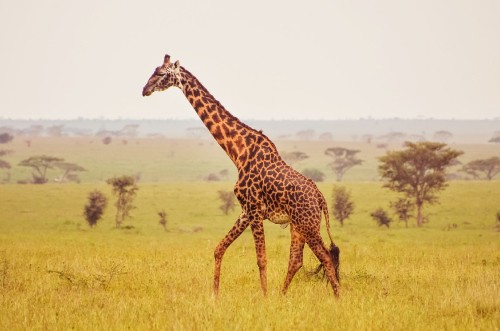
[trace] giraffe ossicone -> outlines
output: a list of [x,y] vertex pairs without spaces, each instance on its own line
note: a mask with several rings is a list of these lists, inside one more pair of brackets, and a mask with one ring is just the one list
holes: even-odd
[[[234,192],[242,208],[242,212],[234,225],[214,250],[215,264],[213,292],[217,295],[219,290],[221,264],[224,253],[234,240],[238,238],[246,228],[250,227],[254,238],[262,290],[266,295],[267,289],[267,266],[263,221],[267,219],[283,226],[290,225],[291,241],[288,270],[282,290],[285,294],[297,271],[302,267],[304,245],[308,245],[324,267],[328,279],[335,295],[339,295],[339,251],[331,236],[327,204],[324,197],[313,181],[293,169],[281,158],[274,143],[261,131],[253,129],[228,112],[189,71],[180,65],[178,61],[171,63],[169,55],[165,55],[162,65],[156,68],[142,91],[143,96],[148,96],[155,92],[163,91],[171,87],[180,88],[208,130],[233,162],[238,170],[238,178],[234,188]],[[330,249],[325,246],[320,233],[321,221],[324,214],[328,235],[331,242]]]

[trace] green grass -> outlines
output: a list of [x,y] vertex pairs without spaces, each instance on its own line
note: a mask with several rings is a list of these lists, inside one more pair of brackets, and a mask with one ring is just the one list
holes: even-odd
[[[211,173],[217,174],[224,169],[228,170],[228,176],[222,180],[236,180],[236,171],[234,166],[221,148],[212,140],[192,140],[182,139],[144,138],[114,139],[110,145],[104,145],[99,138],[91,137],[74,138],[70,137],[49,138],[45,137],[28,138],[31,142],[29,148],[23,137],[17,137],[11,143],[2,145],[1,149],[14,150],[13,154],[1,157],[12,165],[12,169],[8,170],[0,169],[0,182],[10,173],[10,183],[15,183],[19,180],[31,180],[31,168],[16,166],[20,161],[32,156],[44,154],[63,158],[68,162],[77,163],[88,170],[78,174],[82,182],[101,182],[116,175],[140,175],[142,182],[154,183],[188,181],[202,181]],[[293,166],[300,171],[307,168],[316,168],[326,174],[325,182],[334,182],[335,176],[328,165],[333,160],[323,153],[327,148],[337,146],[360,150],[358,157],[364,160],[363,164],[352,168],[344,176],[344,181],[378,181],[379,177],[377,169],[378,163],[377,157],[381,156],[387,151],[370,144],[358,142],[281,140],[275,142],[280,152],[302,151],[310,157],[305,160],[297,163]],[[498,155],[498,147],[493,144],[462,144],[451,146],[466,153],[458,159],[464,164],[475,159],[492,157]],[[55,170],[49,170],[48,176],[51,181],[62,172]],[[389,149],[400,149],[401,143],[389,145]],[[457,172],[460,167],[454,167],[451,172]],[[499,175],[494,180],[500,180]]]
[[[112,203],[96,228],[89,229],[81,214],[88,193],[97,187],[111,198],[110,187],[101,183],[29,185],[0,185],[0,330],[72,329],[123,330],[219,330],[223,329],[260,330],[304,329],[309,330],[367,330],[499,330],[500,323],[500,233],[495,230],[495,215],[499,207],[500,182],[454,182],[440,196],[441,204],[426,208],[431,220],[423,229],[395,224],[389,229],[377,227],[368,214],[378,206],[386,208],[394,194],[381,188],[379,183],[346,183],[356,205],[355,213],[342,229],[337,223],[333,224],[333,235],[341,250],[342,293],[339,299],[333,298],[332,291],[320,278],[306,275],[318,264],[310,250],[305,250],[304,268],[298,272],[286,296],[279,294],[287,267],[290,233],[269,222],[265,223],[268,264],[268,297],[262,297],[251,232],[247,231],[227,250],[222,267],[221,294],[216,300],[211,294],[213,275],[213,249],[235,221],[238,210],[225,217],[218,208],[217,189],[231,190],[233,185],[229,182],[210,183],[190,182],[140,184],[132,219],[124,223],[133,229],[114,229]],[[164,207],[168,214],[168,232],[162,231],[156,212]],[[321,184],[320,188],[331,202],[332,184]]]

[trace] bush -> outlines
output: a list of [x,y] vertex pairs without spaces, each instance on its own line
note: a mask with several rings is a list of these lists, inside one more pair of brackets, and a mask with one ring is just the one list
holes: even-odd
[[345,225],[344,224],[344,220],[349,218],[352,213],[354,209],[354,204],[351,200],[350,194],[344,186],[340,186],[338,187],[334,187],[333,194],[333,210],[332,210],[334,218],[340,222],[341,226]]
[[371,213],[370,216],[376,221],[379,226],[386,226],[388,229],[390,225],[390,224],[392,221],[392,220],[389,216],[386,211],[381,208],[378,208],[378,209]]
[[226,216],[229,212],[229,211],[234,210],[234,209],[236,205],[236,198],[233,192],[231,191],[224,191],[220,190],[219,192],[218,190],[219,199],[220,199],[222,203],[219,207],[223,212]]
[[99,191],[96,190],[89,193],[88,199],[88,203],[84,207],[84,215],[86,220],[90,227],[94,227],[102,216],[107,205],[107,199],[105,195]]
[[160,218],[159,224],[162,226],[163,226],[164,230],[167,231],[167,214],[163,208],[162,210],[158,212],[158,215]]
[[0,143],[3,143],[1,144],[7,143],[13,140],[14,136],[8,133],[3,133],[1,134],[0,135]]

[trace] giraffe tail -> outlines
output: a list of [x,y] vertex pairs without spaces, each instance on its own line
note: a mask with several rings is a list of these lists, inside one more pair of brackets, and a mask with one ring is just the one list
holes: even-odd
[[321,208],[323,212],[325,219],[326,227],[329,238],[331,242],[331,245],[335,245],[332,238],[330,224],[329,217],[329,213],[327,204],[325,199],[324,196],[321,196],[322,204]]
[[[329,253],[332,259],[337,280],[340,284],[340,274],[339,270],[340,266],[340,251],[339,247],[335,245],[332,238],[329,217],[328,207],[324,196],[322,196],[322,209],[325,219],[327,231],[331,244],[330,243]],[[320,264],[317,269],[314,273],[318,273],[322,268],[324,269],[322,264]]]

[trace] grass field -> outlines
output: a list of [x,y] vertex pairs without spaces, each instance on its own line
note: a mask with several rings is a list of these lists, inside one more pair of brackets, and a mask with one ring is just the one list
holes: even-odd
[[[163,138],[134,138],[122,139],[116,138],[108,145],[103,144],[100,138],[92,137],[77,138],[71,137],[34,137],[24,139],[20,137],[0,147],[15,152],[1,158],[13,165],[11,170],[0,169],[0,182],[10,173],[10,183],[15,183],[19,180],[31,180],[31,169],[16,165],[22,160],[35,155],[49,155],[63,158],[67,161],[83,166],[88,171],[77,173],[83,182],[102,182],[115,175],[139,175],[142,182],[156,183],[186,181],[202,181],[211,173],[218,174],[223,170],[228,170],[228,176],[222,180],[236,180],[236,170],[224,151],[212,140],[167,139]],[[335,176],[328,165],[332,159],[324,154],[325,149],[337,146],[360,150],[358,157],[364,161],[362,165],[357,166],[348,171],[344,177],[344,181],[379,181],[377,169],[378,163],[377,158],[385,153],[386,149],[378,148],[374,145],[360,142],[279,140],[275,142],[280,152],[302,151],[310,157],[295,164],[295,168],[300,171],[306,168],[316,168],[324,173],[326,182],[335,181]],[[500,155],[499,144],[459,144],[450,147],[466,152],[459,159],[462,163],[481,158],[487,158]],[[49,170],[48,176],[51,181],[62,172],[57,170]],[[401,143],[387,145],[389,149],[401,149]],[[450,170],[456,173],[459,167],[455,167]],[[25,140],[31,141],[29,147]],[[494,180],[500,180],[499,174]],[[464,173],[457,173],[463,177]]]
[[[125,222],[131,229],[114,229],[112,205],[96,228],[89,229],[81,214],[88,192],[98,188],[111,198],[110,188],[97,181],[78,184],[0,185],[0,330],[223,330],[279,330],[288,329],[321,330],[500,330],[500,233],[495,230],[495,215],[500,205],[500,182],[453,182],[441,195],[441,204],[426,209],[431,220],[423,229],[395,224],[389,229],[377,227],[368,214],[378,206],[386,208],[393,194],[381,188],[380,183],[346,182],[356,206],[355,213],[343,228],[334,223],[333,235],[341,250],[342,293],[339,299],[333,298],[332,292],[319,277],[311,277],[306,273],[318,265],[310,250],[305,248],[304,268],[298,272],[286,296],[279,294],[287,267],[290,233],[271,223],[265,223],[268,264],[269,294],[264,298],[261,292],[252,236],[248,230],[229,249],[224,258],[221,282],[221,295],[216,300],[211,294],[213,271],[213,249],[235,221],[238,210],[225,217],[218,208],[217,189],[231,190],[233,182],[183,182],[141,183],[131,220]],[[161,228],[156,212],[164,207],[168,214],[168,233]],[[319,186],[331,202],[332,184],[324,183]],[[87,156],[83,153],[73,153],[75,162],[82,162]]]

